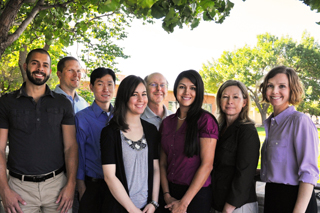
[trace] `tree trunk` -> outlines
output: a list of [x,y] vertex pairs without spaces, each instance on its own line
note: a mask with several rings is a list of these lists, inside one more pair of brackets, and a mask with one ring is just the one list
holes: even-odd
[[2,55],[7,47],[13,43],[11,42],[9,42],[8,39],[9,35],[9,31],[14,22],[20,8],[21,8],[23,1],[24,0],[12,0],[8,1],[5,7],[5,8],[0,16],[0,60],[2,56]]
[[262,122],[266,119],[267,111],[270,104],[266,103],[264,103],[260,104],[260,100],[259,99],[258,94],[254,93],[251,92],[250,96],[251,98],[255,103],[259,111],[261,116]]
[[23,77],[23,82],[25,82],[27,77],[26,72],[23,67],[23,65],[26,61],[27,53],[28,53],[27,49],[27,45],[25,44],[23,44],[22,49],[24,49],[24,51],[21,51],[20,49],[19,54],[19,66],[21,73],[22,79]]

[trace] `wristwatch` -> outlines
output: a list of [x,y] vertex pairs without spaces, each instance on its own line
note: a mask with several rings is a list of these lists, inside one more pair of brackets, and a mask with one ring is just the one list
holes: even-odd
[[153,200],[149,203],[152,204],[155,208],[156,210],[159,206],[159,205],[156,201]]

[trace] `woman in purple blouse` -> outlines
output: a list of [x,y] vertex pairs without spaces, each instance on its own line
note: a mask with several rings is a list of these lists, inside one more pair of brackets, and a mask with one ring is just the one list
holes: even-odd
[[202,79],[198,72],[192,70],[188,70],[179,74],[174,85],[174,94],[178,102],[180,107],[175,114],[168,116],[162,123],[160,128],[161,138],[160,169],[161,184],[163,191],[165,201],[167,205],[165,207],[173,213],[181,212],[196,213],[210,213],[212,192],[211,187],[209,187],[211,180],[210,174],[213,167],[213,163],[216,144],[218,137],[218,125],[213,115],[201,108],[202,106],[204,94],[204,87]]
[[318,148],[318,135],[316,127],[308,116],[300,112],[296,111],[294,107],[289,105],[296,105],[302,100],[303,94],[303,88],[299,78],[293,69],[284,66],[280,66],[272,69],[266,76],[260,87],[263,97],[263,101],[270,103],[273,107],[273,113],[264,122],[266,133],[266,138],[261,151],[261,179],[266,182],[264,212],[267,213],[300,213],[302,212],[313,213],[317,212],[317,205],[314,192],[314,185],[316,185],[319,175],[319,171],[317,166]]

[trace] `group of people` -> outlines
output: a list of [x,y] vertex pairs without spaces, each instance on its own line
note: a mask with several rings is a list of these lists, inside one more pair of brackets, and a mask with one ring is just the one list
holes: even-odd
[[[76,92],[81,76],[80,63],[74,57],[65,57],[59,61],[57,74],[61,82],[52,92],[46,83],[51,73],[51,58],[47,51],[38,48],[29,52],[24,67],[28,76],[21,88],[0,98],[0,194],[6,213],[63,212],[73,212],[142,213],[165,212],[180,213],[207,213],[211,212],[258,213],[258,206],[255,188],[255,176],[259,158],[260,142],[254,122],[249,118],[250,97],[245,85],[239,81],[229,80],[221,85],[216,96],[218,119],[202,108],[204,97],[204,85],[201,77],[197,71],[189,70],[181,72],[175,81],[173,91],[180,108],[174,114],[164,106],[164,100],[168,91],[168,82],[161,73],[152,73],[143,79],[132,74],[121,80],[113,107],[111,103],[114,94],[116,79],[115,73],[109,68],[97,68],[90,74],[90,89],[96,98],[90,107]],[[314,191],[319,175],[317,164],[318,150],[318,135],[316,127],[308,116],[295,110],[294,106],[303,99],[303,87],[297,75],[293,69],[283,66],[279,66],[272,69],[265,77],[260,87],[263,101],[273,105],[273,112],[265,122],[266,138],[261,150],[261,180],[266,181],[264,213],[318,212]],[[6,146],[9,139],[8,163],[6,161]],[[7,179],[7,168],[10,174]]]

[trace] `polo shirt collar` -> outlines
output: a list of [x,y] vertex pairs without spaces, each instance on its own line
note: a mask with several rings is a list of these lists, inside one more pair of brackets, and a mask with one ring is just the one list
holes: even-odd
[[[149,107],[150,106],[147,106],[144,113],[147,118],[158,117]],[[164,116],[162,117],[167,117],[168,115],[168,111],[165,105],[163,105],[164,112]]]
[[[18,93],[17,94],[16,98],[20,98],[22,96],[27,97],[31,97],[29,96],[28,96],[25,90],[26,88],[26,82],[24,82],[20,88]],[[51,96],[54,98],[54,94],[53,93],[50,89],[48,85],[46,83],[46,88],[44,96],[50,95]]]
[[[102,114],[105,113],[95,101],[94,101],[92,105],[92,108],[94,113],[97,118]],[[110,114],[113,110],[113,107],[111,103],[110,102],[109,109]]]

